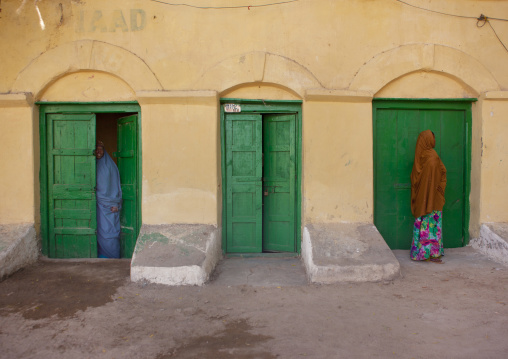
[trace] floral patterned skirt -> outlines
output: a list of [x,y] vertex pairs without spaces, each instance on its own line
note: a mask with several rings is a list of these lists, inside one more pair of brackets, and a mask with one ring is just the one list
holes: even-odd
[[428,214],[415,219],[413,230],[413,238],[410,253],[410,258],[413,260],[427,260],[431,258],[437,258],[444,255],[444,252],[442,238],[442,211],[434,211]]

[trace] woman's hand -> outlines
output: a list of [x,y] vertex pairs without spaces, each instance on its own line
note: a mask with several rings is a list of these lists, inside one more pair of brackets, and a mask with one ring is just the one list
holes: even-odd
[[119,211],[118,208],[119,207],[111,207],[111,212],[115,213]]

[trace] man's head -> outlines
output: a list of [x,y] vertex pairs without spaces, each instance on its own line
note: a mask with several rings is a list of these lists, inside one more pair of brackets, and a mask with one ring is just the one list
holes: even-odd
[[102,141],[98,140],[97,140],[95,152],[95,155],[97,159],[101,159],[104,155],[104,145]]

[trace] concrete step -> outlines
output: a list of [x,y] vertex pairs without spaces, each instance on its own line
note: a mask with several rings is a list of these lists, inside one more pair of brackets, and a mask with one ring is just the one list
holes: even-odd
[[207,280],[222,256],[220,231],[215,226],[195,224],[174,224],[170,225],[143,225],[140,231],[131,264],[131,280],[135,282],[147,282],[170,285],[203,285]]
[[[284,273],[291,273],[286,282],[292,285],[301,285],[308,281],[318,283],[357,282],[391,280],[400,275],[400,267],[399,263],[373,224],[360,224],[330,224],[310,225],[305,228],[302,244],[302,258],[277,258],[277,256],[242,256],[225,260],[218,266],[218,273],[230,273],[216,276],[214,284],[229,283],[233,285],[245,284],[269,286],[274,283],[284,285]],[[143,281],[171,285],[202,285],[208,281],[215,267],[222,256],[220,230],[210,225],[173,224],[175,225],[143,225],[139,235],[131,266],[131,280],[137,282]],[[285,268],[284,263],[292,260],[301,264]],[[301,265],[303,259],[305,271]],[[281,274],[281,278],[272,276]]]
[[36,261],[39,254],[36,237],[35,229],[33,224],[11,224],[7,225],[0,225],[0,280],[6,277],[20,269]]
[[479,238],[471,239],[470,244],[471,246],[489,258],[501,264],[508,265],[508,223],[486,223],[481,226]]
[[374,282],[394,279],[400,275],[400,264],[374,225],[367,223],[336,223],[332,224],[311,224],[305,227],[302,242],[302,257],[304,261],[309,279],[312,282],[325,284],[343,282]]

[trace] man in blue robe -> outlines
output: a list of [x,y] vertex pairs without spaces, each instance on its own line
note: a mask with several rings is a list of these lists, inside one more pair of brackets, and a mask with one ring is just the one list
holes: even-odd
[[97,215],[97,231],[98,253],[98,258],[120,258],[120,213],[122,201],[122,193],[118,168],[113,160],[105,150],[102,141],[97,141],[95,154],[97,159],[96,164],[97,164],[96,171],[97,176],[96,181]]

